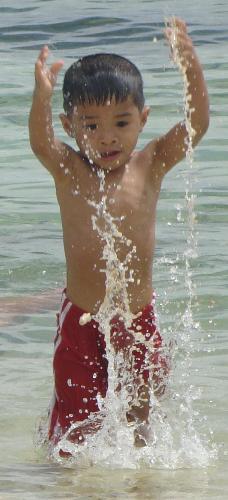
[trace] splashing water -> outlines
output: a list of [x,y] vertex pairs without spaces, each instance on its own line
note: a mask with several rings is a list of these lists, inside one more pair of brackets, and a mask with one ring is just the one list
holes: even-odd
[[[184,263],[184,281],[187,298],[187,302],[184,313],[180,316],[178,313],[176,323],[171,333],[175,339],[176,336],[176,342],[172,344],[173,350],[173,357],[177,357],[179,365],[181,365],[181,376],[178,381],[179,389],[178,393],[173,391],[169,404],[171,408],[173,400],[179,401],[179,405],[174,405],[178,411],[178,415],[184,425],[181,425],[181,437],[180,441],[182,450],[186,453],[180,453],[184,459],[195,465],[205,465],[217,457],[217,449],[215,444],[210,442],[210,438],[207,437],[209,433],[213,434],[210,430],[204,431],[200,435],[196,428],[200,426],[205,430],[206,417],[202,416],[198,412],[194,410],[194,400],[200,399],[201,391],[189,383],[190,372],[192,364],[192,354],[194,350],[193,342],[195,333],[199,330],[199,323],[194,320],[193,313],[193,307],[196,300],[196,288],[192,277],[191,260],[197,257],[197,240],[195,228],[196,221],[195,204],[196,196],[193,192],[194,186],[194,165],[193,142],[195,131],[192,127],[191,122],[191,96],[189,92],[189,83],[187,78],[186,67],[178,52],[176,41],[176,31],[175,18],[171,25],[172,30],[171,45],[174,64],[178,67],[182,75],[183,81],[183,105],[186,130],[187,130],[186,147],[186,158],[188,169],[185,178],[185,188],[186,222],[187,229],[186,240],[186,248],[183,255]],[[172,282],[178,282],[177,271],[177,265],[182,262],[182,257],[177,255],[176,259],[166,263],[171,264],[170,270]],[[182,222],[181,208],[178,204],[177,208],[177,221]],[[173,425],[175,419],[171,420]]]
[[[133,270],[129,272],[130,263],[136,256],[136,247],[119,231],[118,224],[122,219],[112,217],[107,208],[107,198],[105,194],[105,172],[97,169],[97,174],[100,178],[100,188],[101,198],[99,203],[87,200],[96,213],[92,216],[92,226],[104,243],[102,259],[105,263],[105,273],[106,295],[96,315],[88,315],[81,318],[82,324],[93,318],[99,323],[99,328],[105,336],[108,364],[108,389],[105,399],[99,398],[100,415],[90,415],[86,421],[73,424],[66,434],[52,451],[52,455],[59,463],[63,460],[59,455],[60,449],[71,454],[69,462],[87,466],[93,464],[117,467],[136,468],[142,465],[174,468],[190,466],[206,466],[216,455],[216,451],[209,443],[208,439],[199,434],[195,427],[195,421],[203,423],[204,419],[193,408],[193,401],[199,397],[199,393],[189,382],[188,378],[191,365],[192,333],[197,327],[192,315],[192,306],[195,295],[195,288],[192,280],[191,259],[196,257],[195,219],[193,187],[193,149],[192,144],[194,133],[191,124],[191,97],[188,93],[188,83],[185,69],[180,59],[176,45],[176,26],[172,24],[172,44],[174,61],[183,75],[185,124],[188,132],[186,157],[189,167],[187,176],[185,197],[187,210],[187,221],[188,229],[186,250],[184,254],[185,264],[185,285],[188,297],[186,309],[178,326],[179,346],[174,342],[170,348],[174,357],[178,357],[181,373],[178,390],[169,387],[165,397],[158,400],[151,389],[150,400],[152,409],[149,416],[150,435],[146,448],[134,448],[134,425],[127,425],[126,414],[130,403],[134,403],[134,382],[128,368],[128,361],[131,356],[131,351],[127,361],[120,352],[115,353],[110,339],[110,324],[114,315],[120,315],[127,330],[135,317],[130,310],[128,292],[128,284],[133,278]],[[97,432],[88,436],[82,445],[73,444],[67,438],[72,430],[79,428],[83,430],[83,425],[97,425]],[[116,250],[117,242],[129,249],[123,262],[119,260]],[[116,391],[121,373],[121,392]],[[172,272],[175,281],[175,270],[173,265]]]
[[185,124],[187,132],[186,145],[187,148],[186,153],[186,158],[188,166],[188,170],[186,178],[186,187],[185,196],[187,212],[187,225],[188,229],[185,254],[185,283],[189,299],[185,317],[186,330],[190,332],[194,327],[194,323],[192,315],[192,304],[195,294],[190,262],[192,257],[193,258],[197,257],[197,240],[195,232],[195,224],[196,220],[195,207],[195,203],[196,195],[192,193],[193,189],[193,175],[194,159],[193,140],[195,135],[195,131],[192,127],[191,122],[191,115],[193,110],[191,107],[191,95],[188,90],[189,88],[189,83],[187,78],[186,67],[178,52],[176,41],[176,31],[175,20],[173,20],[172,27],[172,32],[171,43],[174,63],[178,66],[183,78],[183,97]]

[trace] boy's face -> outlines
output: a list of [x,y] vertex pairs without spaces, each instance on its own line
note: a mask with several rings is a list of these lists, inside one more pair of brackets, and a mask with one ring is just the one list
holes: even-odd
[[128,161],[136,145],[140,133],[147,119],[149,111],[146,107],[141,111],[137,108],[130,97],[126,101],[117,103],[114,98],[103,105],[91,104],[79,105],[75,107],[73,115],[69,117],[61,115],[62,124],[66,132],[75,139],[82,155],[86,157],[91,163],[96,165],[105,170],[113,170],[126,164]]

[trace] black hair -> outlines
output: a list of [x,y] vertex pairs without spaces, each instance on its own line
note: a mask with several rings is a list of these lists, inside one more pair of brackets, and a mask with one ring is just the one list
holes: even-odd
[[117,102],[124,102],[130,95],[135,105],[141,110],[144,106],[143,83],[142,77],[138,69],[132,62],[125,58],[115,54],[100,53],[98,54],[90,55],[83,57],[69,67],[65,74],[63,86],[63,103],[64,111],[69,115],[73,110],[74,106],[95,103],[101,105],[114,97]]

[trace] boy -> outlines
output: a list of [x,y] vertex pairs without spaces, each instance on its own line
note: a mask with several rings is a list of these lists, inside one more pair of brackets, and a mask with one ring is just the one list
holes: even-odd
[[[107,213],[115,220],[114,251],[119,264],[115,270],[115,292],[112,298],[113,318],[109,316],[110,340],[116,354],[121,353],[127,361],[135,394],[127,412],[127,421],[135,423],[135,446],[146,445],[146,425],[149,413],[151,382],[157,395],[163,394],[165,384],[160,374],[168,375],[168,362],[162,355],[162,341],[156,326],[153,307],[152,265],[155,242],[155,213],[162,180],[165,174],[186,155],[188,135],[185,122],[178,123],[165,135],[152,141],[141,151],[134,151],[139,135],[147,120],[149,109],[144,104],[142,77],[136,67],[126,59],[112,54],[99,54],[83,58],[69,68],[65,76],[63,90],[65,114],[59,115],[65,132],[76,141],[80,151],[75,150],[55,137],[52,124],[51,99],[57,76],[64,62],[58,61],[47,69],[48,47],[41,49],[35,68],[35,87],[29,123],[31,146],[35,154],[53,176],[61,213],[67,269],[67,286],[63,294],[54,354],[55,397],[50,415],[49,439],[55,444],[73,424],[99,412],[97,395],[105,397],[107,389],[107,360],[105,356],[105,339],[97,319],[101,309],[105,312],[105,305],[110,294],[104,234],[107,227]],[[165,32],[171,47],[180,60],[187,79],[191,110],[190,115],[194,147],[208,129],[209,115],[208,96],[201,66],[183,21],[175,18]],[[132,315],[131,326],[125,324],[121,291],[121,285],[126,292],[129,310]],[[85,424],[84,432],[76,431],[69,435],[70,440],[80,443],[93,429]],[[120,382],[117,390],[121,390],[123,379],[120,372]],[[174,33],[172,27],[173,21],[176,27]],[[175,32],[175,48],[172,45]],[[103,272],[106,259],[106,274]],[[132,250],[129,258],[129,244]]]

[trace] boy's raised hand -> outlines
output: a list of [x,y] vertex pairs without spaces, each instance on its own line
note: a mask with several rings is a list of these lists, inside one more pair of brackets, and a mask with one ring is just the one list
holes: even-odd
[[35,154],[43,164],[50,172],[56,180],[65,178],[65,173],[59,167],[60,164],[67,164],[70,147],[56,138],[52,121],[52,111],[51,98],[58,74],[63,65],[63,60],[58,60],[49,66],[46,63],[49,53],[48,47],[44,46],[41,50],[35,65],[35,90],[33,94],[32,104],[29,117],[29,130],[30,142],[32,149]]
[[171,52],[171,56],[175,63],[182,67],[182,69],[187,69],[191,67],[191,63],[194,58],[194,48],[190,37],[187,32],[187,27],[185,22],[181,19],[176,17],[172,17],[168,22],[165,30],[165,34],[170,46]]
[[[185,112],[184,119],[175,125],[165,134],[156,140],[156,169],[154,169],[159,180],[175,165],[185,157],[189,141],[189,122],[191,127],[191,143],[194,148],[208,129],[209,121],[209,102],[207,88],[204,78],[202,67],[190,37],[187,32],[187,27],[184,21],[177,17],[171,17],[166,24],[165,35],[169,43],[171,51],[171,55],[184,77],[185,107]],[[151,154],[154,162],[154,144],[151,140],[152,147]]]
[[35,73],[36,89],[42,94],[44,98],[48,98],[52,95],[55,84],[56,83],[58,74],[64,63],[62,60],[57,61],[49,67],[46,64],[47,59],[49,54],[48,46],[44,46],[41,50],[35,65]]

